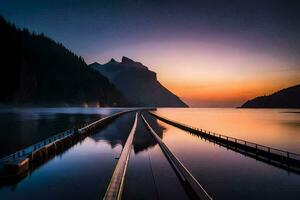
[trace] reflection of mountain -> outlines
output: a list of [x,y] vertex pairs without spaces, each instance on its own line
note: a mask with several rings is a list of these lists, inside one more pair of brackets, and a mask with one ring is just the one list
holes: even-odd
[[134,117],[135,113],[130,113],[121,116],[116,119],[111,123],[110,123],[103,128],[101,128],[99,133],[94,134],[90,136],[93,140],[98,141],[103,140],[109,143],[112,147],[112,148],[119,144],[124,145],[131,129],[134,121]]
[[[130,113],[121,116],[114,120],[110,123],[99,129],[97,134],[97,130],[89,137],[97,142],[103,140],[110,144],[113,149],[117,145],[124,145],[126,141],[133,124],[135,113]],[[82,138],[77,140],[74,144],[68,142],[63,150],[62,148],[61,151],[57,151],[56,154],[50,155],[47,159],[36,162],[31,163],[30,167],[30,171],[25,173],[18,176],[7,177],[3,170],[2,171],[0,167],[0,189],[4,186],[8,186],[14,189],[20,181],[29,175],[35,170],[44,165],[51,160],[56,156],[61,156],[69,150],[73,145],[85,138]],[[134,145],[133,149],[136,154],[149,148],[156,145],[156,143],[144,125],[144,124],[140,116],[139,118],[137,130],[134,141]],[[149,116],[150,117],[146,119],[161,138],[163,133],[163,128],[159,125],[154,117]],[[87,116],[83,115],[84,119],[87,120],[94,116]]]
[[[143,151],[148,148],[156,145],[157,144],[152,135],[150,134],[143,121],[140,116],[138,123],[139,123],[139,126],[137,130],[138,131],[135,137],[134,142],[134,149],[135,153],[137,153]],[[144,114],[145,117],[148,122],[158,135],[158,136],[162,138],[163,136],[163,127],[162,127],[157,123],[157,119],[153,118],[155,117],[149,116]]]
[[283,89],[272,94],[268,96],[260,96],[248,101],[241,106],[243,108],[300,108],[300,85],[296,85],[288,88]]
[[162,107],[187,107],[187,105],[182,101],[174,94],[166,88],[157,80],[157,76],[155,72],[149,70],[147,67],[140,63],[125,57],[123,57],[122,62],[118,62],[112,59],[111,61],[103,65],[96,63],[89,65],[92,68],[108,78],[123,94],[132,105],[139,106]]
[[[104,128],[97,134],[90,136],[93,140],[98,141],[103,140],[109,143],[112,148],[119,144],[124,146],[127,139],[129,133],[132,127],[134,119],[134,113],[130,113],[122,116],[116,119],[113,123],[109,124]],[[154,146],[156,143],[148,132],[148,131],[145,127],[141,117],[139,117],[137,131],[134,139],[133,148],[135,153],[143,151],[150,147]],[[160,137],[162,137],[163,131],[162,127],[159,126],[155,118],[151,117],[147,118],[148,121],[151,125],[157,132]]]

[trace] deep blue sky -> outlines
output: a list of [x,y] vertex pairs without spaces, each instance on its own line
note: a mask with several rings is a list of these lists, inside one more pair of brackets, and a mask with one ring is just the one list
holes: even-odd
[[217,35],[241,38],[253,42],[265,41],[267,45],[284,48],[293,54],[295,49],[299,52],[300,14],[300,5],[297,1],[253,0],[203,1],[199,0],[191,1],[166,1],[151,0],[147,1],[129,0],[109,0],[103,1],[97,0],[0,0],[0,13],[9,20],[21,27],[26,27],[37,32],[42,32],[54,39],[63,43],[74,51],[87,57],[96,50],[100,53],[119,46],[154,40],[170,40],[174,38],[189,37],[196,38],[200,35]]
[[[20,27],[25,27],[38,33],[42,32],[51,38],[63,44],[76,53],[84,57],[88,63],[96,61],[103,63],[107,61],[112,57],[119,59],[123,55],[129,56],[146,64],[159,73],[162,82],[167,85],[176,89],[180,85],[188,85],[196,82],[186,83],[186,79],[195,80],[187,72],[201,76],[204,72],[198,69],[210,68],[218,70],[210,73],[218,74],[220,70],[217,66],[221,63],[202,63],[200,59],[211,59],[214,55],[217,59],[225,55],[218,51],[233,52],[222,62],[226,62],[226,75],[230,72],[245,76],[249,73],[255,76],[250,69],[258,70],[265,67],[267,72],[291,70],[290,74],[300,71],[300,5],[300,1],[286,0],[279,1],[275,0],[246,0],[210,1],[193,0],[189,1],[169,0],[162,1],[154,0],[145,1],[131,0],[104,0],[0,0],[0,12],[6,19]],[[276,87],[283,87],[298,81],[298,77],[289,76],[285,74]],[[242,66],[240,59],[235,59],[236,52],[243,52],[237,56],[243,58],[249,56],[249,60],[253,61],[253,65]],[[173,74],[172,77],[179,77],[179,83],[167,76],[173,71],[181,71],[181,74]],[[263,93],[270,92],[275,86],[259,90]],[[231,100],[228,105],[234,105],[241,99]],[[196,88],[209,84],[218,84],[214,83],[199,83]],[[279,74],[273,74],[269,81],[273,81]],[[209,80],[222,80],[219,75]],[[262,59],[266,66],[257,66]],[[183,96],[184,87],[177,91]],[[229,81],[232,77],[231,73],[224,81]],[[279,66],[270,67],[275,63],[281,63]],[[206,49],[210,50],[205,58]],[[203,101],[203,97],[194,101]],[[242,70],[237,70],[239,64]],[[245,77],[245,81],[252,77]],[[184,68],[184,73],[179,67]]]

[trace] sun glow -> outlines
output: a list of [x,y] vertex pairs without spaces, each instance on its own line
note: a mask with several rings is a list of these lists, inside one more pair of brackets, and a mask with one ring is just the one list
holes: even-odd
[[161,83],[192,106],[207,107],[234,107],[239,106],[247,100],[260,95],[270,94],[279,89],[291,86],[300,82],[300,72],[298,63],[284,55],[279,55],[268,49],[259,49],[255,47],[246,47],[235,41],[219,41],[215,39],[208,39],[200,42],[190,41],[164,41],[139,44],[116,49],[99,56],[104,57],[113,55],[117,58],[124,54],[136,60],[141,61],[152,70],[157,72],[158,78]]

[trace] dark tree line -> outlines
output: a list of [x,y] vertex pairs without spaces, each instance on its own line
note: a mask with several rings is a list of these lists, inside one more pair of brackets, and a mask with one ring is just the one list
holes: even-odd
[[26,29],[17,29],[14,25],[9,23],[0,15],[0,74],[0,104],[22,104],[63,105],[67,104],[74,105],[80,105],[85,102],[90,103],[99,103],[102,105],[123,105],[126,103],[123,96],[107,78],[98,73],[96,73],[87,65],[82,57],[76,55],[61,44],[54,41],[42,34],[31,33]]

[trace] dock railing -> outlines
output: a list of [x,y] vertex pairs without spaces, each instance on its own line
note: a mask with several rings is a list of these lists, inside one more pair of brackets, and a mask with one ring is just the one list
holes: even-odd
[[146,128],[150,131],[149,132],[154,138],[160,147],[162,151],[173,168],[185,187],[184,188],[188,190],[188,194],[190,194],[191,199],[208,200],[212,200],[212,198],[201,185],[198,181],[191,173],[183,164],[171,151],[167,146],[152,128],[143,115],[142,114],[142,119],[145,124]]
[[43,140],[25,148],[17,151],[14,153],[4,157],[1,160],[0,158],[0,163],[2,163],[11,159],[15,159],[23,157],[27,155],[30,155],[32,152],[42,148],[46,146],[51,143],[55,142],[55,141],[63,139],[72,135],[76,132],[76,129],[74,128],[67,130],[50,137]]
[[281,167],[291,169],[293,172],[295,168],[297,173],[300,173],[300,154],[271,147],[248,141],[213,132],[188,125],[160,116],[149,111],[149,114],[164,122],[179,128],[200,136],[216,143],[220,145],[240,152],[241,153],[245,153],[254,155],[256,157],[264,158],[269,161],[273,160],[279,162],[280,164],[284,164],[286,165]]
[[92,128],[94,128],[104,122],[110,119],[112,119],[120,115],[124,114],[128,112],[135,111],[133,110],[125,110],[127,111],[123,111],[115,113],[105,117],[88,123],[84,123],[79,126],[71,128],[71,129],[64,131],[54,135],[34,144],[17,151],[14,153],[4,157],[0,160],[0,164],[13,160],[23,158],[30,155],[33,152],[43,148],[48,145],[54,142],[59,141],[71,136],[78,134],[83,134],[85,133]]

